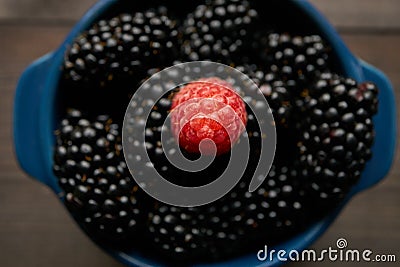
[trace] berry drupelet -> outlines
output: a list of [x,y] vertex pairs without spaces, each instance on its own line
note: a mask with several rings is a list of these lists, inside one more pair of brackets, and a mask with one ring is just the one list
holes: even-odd
[[77,110],[69,110],[66,118],[61,121],[61,127],[56,133],[57,139],[54,157],[54,172],[63,191],[65,204],[76,218],[94,238],[112,241],[120,241],[128,239],[137,232],[138,224],[142,224],[143,216],[143,207],[139,200],[143,194],[132,178],[125,163],[122,148],[119,126],[113,123],[109,116],[99,116],[94,120],[90,120]]

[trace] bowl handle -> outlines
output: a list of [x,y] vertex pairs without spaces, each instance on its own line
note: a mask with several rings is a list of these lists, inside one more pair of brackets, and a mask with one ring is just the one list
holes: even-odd
[[374,121],[377,137],[374,144],[373,151],[374,155],[380,155],[373,158],[374,166],[368,165],[367,163],[366,170],[363,172],[369,174],[357,185],[356,192],[370,187],[382,180],[388,173],[392,165],[396,148],[397,129],[396,122],[396,103],[393,88],[389,80],[381,71],[364,61],[360,60],[360,64],[362,68],[364,76],[364,80],[373,82],[379,87],[379,109],[378,114],[374,117]]
[[52,63],[52,54],[50,53],[40,58],[31,64],[22,74],[17,86],[14,103],[13,136],[16,156],[21,168],[27,173],[42,182],[46,183],[45,179],[46,175],[43,157],[40,144],[41,142],[39,132],[39,111],[43,92],[46,85],[46,76],[48,75],[49,69]]

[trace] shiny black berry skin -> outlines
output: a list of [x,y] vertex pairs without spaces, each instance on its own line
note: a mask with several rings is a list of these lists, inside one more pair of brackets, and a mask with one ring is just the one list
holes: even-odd
[[160,7],[159,8],[146,10],[145,12],[138,12],[131,14],[122,14],[110,19],[101,20],[96,23],[89,29],[78,36],[67,52],[65,58],[64,67],[65,79],[85,83],[90,86],[100,87],[104,87],[116,80],[120,84],[130,79],[131,84],[133,80],[144,75],[146,70],[152,68],[162,68],[170,65],[176,59],[177,35],[176,21],[168,16],[166,8]]
[[120,124],[130,98],[139,87],[144,79],[148,78],[153,73],[171,65],[179,58],[177,53],[179,49],[178,38],[177,21],[170,16],[165,7],[149,8],[142,12],[123,13],[111,18],[105,18],[96,22],[88,29],[77,36],[71,46],[67,49],[63,66],[63,74],[60,86],[60,97],[66,107],[72,107],[92,113],[103,113],[112,115]]
[[191,208],[187,208],[177,207],[166,204],[160,202],[156,202],[150,211],[147,223],[148,234],[147,238],[152,242],[152,249],[156,250],[162,256],[167,258],[170,260],[172,259],[176,262],[191,262],[196,260],[200,260],[205,256],[207,251],[206,232],[203,223],[205,216],[202,212],[201,207]]
[[99,116],[93,121],[77,110],[69,110],[67,116],[61,122],[60,129],[56,131],[56,145],[54,155],[54,163],[53,170],[63,191],[65,205],[90,234],[94,239],[103,239],[109,241],[120,241],[127,240],[138,232],[139,224],[143,224],[143,209],[139,203],[142,193],[131,176],[124,160],[119,126],[113,123],[112,119],[107,116]]
[[256,231],[253,231],[255,241],[258,235],[263,235],[265,239],[271,243],[278,242],[295,234],[304,229],[308,222],[306,211],[306,204],[305,193],[302,186],[303,180],[298,174],[296,169],[291,165],[274,165],[271,168],[269,173],[263,185],[251,194],[247,192],[245,194],[248,198],[248,203],[246,209],[246,217],[253,218],[251,221]]
[[325,43],[321,36],[317,35],[298,36],[294,36],[284,33],[272,33],[260,39],[260,46],[263,50],[262,59],[270,65],[270,70],[283,80],[286,81],[295,80],[299,86],[304,86],[311,82],[321,73],[328,70],[330,66],[329,57],[330,59],[330,49]]
[[293,80],[289,81],[284,81],[278,74],[271,72],[265,72],[265,69],[253,64],[244,64],[236,67],[237,70],[240,71],[249,77],[257,85],[259,89],[264,95],[272,111],[276,127],[281,128],[288,128],[289,124],[293,124],[292,119],[293,104],[295,96],[296,81]]
[[210,229],[209,234],[211,244],[214,244],[215,248],[209,245],[211,252],[218,258],[222,258],[237,254],[239,252],[253,251],[256,247],[266,243],[271,244],[281,241],[304,229],[307,222],[304,192],[301,186],[301,181],[298,177],[296,171],[287,166],[278,166],[274,164],[264,182],[256,191],[252,193],[248,192],[248,184],[250,177],[245,177],[236,185],[232,191],[215,202],[205,206],[206,224]]
[[305,200],[300,181],[294,171],[285,166],[279,167],[273,166],[264,184],[254,193],[247,192],[249,179],[245,179],[235,186],[233,190],[220,199],[206,205],[194,208],[175,207],[157,202],[150,214],[148,222],[149,238],[155,241],[153,245],[165,257],[169,259],[180,260],[187,262],[198,260],[206,262],[230,258],[253,250],[266,242],[270,244],[281,241],[304,229],[307,222],[305,210]]
[[251,2],[246,0],[245,1],[233,0],[209,0],[204,4],[198,6],[193,12],[189,14],[183,24],[182,30],[183,34],[182,51],[186,61],[210,60],[230,65],[235,62],[237,57],[247,57],[241,51],[244,44],[249,36],[249,31],[253,30],[256,25],[258,15],[256,10],[251,7]]
[[295,80],[288,81],[284,81],[276,74],[272,72],[264,72],[263,69],[254,64],[246,64],[235,67],[236,69],[249,76],[258,87],[265,97],[273,114],[277,137],[277,141],[275,155],[275,163],[286,165],[290,162],[293,161],[296,154],[296,144],[298,140],[298,131],[294,130],[296,109],[294,107],[296,96],[297,84]]
[[299,154],[299,167],[301,175],[306,178],[307,194],[316,212],[330,210],[343,200],[354,184],[358,182],[366,163],[372,156],[371,148],[375,135],[372,120],[377,111],[377,87],[371,83],[358,83],[351,79],[342,77],[329,73],[325,73],[305,92],[301,107],[303,118],[298,126],[301,136],[298,144]]
[[256,41],[248,43],[249,54],[254,55],[250,62],[235,67],[250,77],[259,87],[264,94],[272,110],[277,128],[289,128],[288,125],[294,125],[297,118],[292,115],[297,98],[301,98],[302,92],[309,87],[312,82],[323,72],[328,71],[332,66],[330,61],[331,55],[331,49],[319,35],[306,35],[302,36],[292,35],[288,33],[271,33],[260,30],[255,32],[253,38]]

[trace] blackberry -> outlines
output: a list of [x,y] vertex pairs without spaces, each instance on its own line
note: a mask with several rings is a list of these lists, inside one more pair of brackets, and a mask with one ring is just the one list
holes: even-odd
[[288,128],[290,124],[292,124],[291,118],[291,114],[293,109],[292,104],[294,97],[293,91],[296,86],[296,81],[283,81],[276,73],[270,72],[266,72],[261,68],[259,68],[254,64],[251,65],[247,64],[236,66],[236,69],[242,72],[251,78],[253,81],[259,88],[264,95],[273,113],[274,118],[275,122],[277,128]]
[[[251,234],[256,232],[257,227],[255,214],[249,214],[246,209],[250,205],[251,197],[249,198],[248,187],[258,163],[260,155],[261,138],[259,125],[251,109],[247,105],[246,109],[248,117],[247,121],[246,130],[249,139],[250,149],[250,155],[246,169],[238,184],[227,194],[221,198],[213,202],[201,207],[199,216],[203,218],[202,223],[205,239],[207,246],[207,252],[205,259],[211,261],[225,259],[246,252],[244,244],[248,245],[247,249],[251,249],[255,247],[257,237]],[[217,164],[213,172],[219,171]]]
[[[212,203],[203,206],[192,208],[177,207],[160,203],[156,203],[154,209],[150,214],[148,222],[149,239],[154,240],[153,246],[165,256],[176,261],[192,262],[198,260],[207,262],[226,258],[242,252],[240,248],[246,236],[246,231],[243,227],[240,215],[242,207],[242,199],[240,199],[241,194],[231,192],[230,194]],[[234,191],[243,191],[246,186],[245,182],[240,184]],[[237,214],[240,218],[235,217],[230,214]]]
[[298,118],[292,115],[296,100],[301,97],[303,90],[308,88],[313,81],[322,73],[330,69],[331,65],[331,53],[330,48],[319,35],[297,36],[292,36],[287,33],[266,33],[262,31],[256,31],[253,36],[256,41],[249,44],[248,50],[253,52],[257,57],[251,59],[251,63],[240,65],[236,68],[243,72],[251,78],[259,87],[264,94],[272,110],[278,132],[283,128],[289,128],[289,125],[293,125]]
[[257,58],[253,58],[253,63],[262,66],[266,66],[264,72],[273,72],[279,79],[291,84],[296,83],[297,93],[311,82],[321,73],[330,69],[332,65],[331,58],[331,49],[319,35],[293,36],[287,33],[269,33],[257,32],[254,38],[258,42],[253,42],[251,47],[252,51],[256,51]]
[[153,209],[149,213],[149,217],[147,223],[148,235],[148,239],[154,243],[152,245],[155,250],[160,252],[162,256],[181,262],[198,260],[205,256],[208,248],[205,239],[206,230],[202,227],[201,223],[204,219],[204,214],[200,211],[202,207],[190,208],[185,208],[172,206],[158,202],[156,202]]
[[303,119],[298,126],[301,136],[298,144],[299,154],[299,167],[301,174],[306,178],[307,192],[314,209],[325,212],[336,206],[347,194],[353,185],[359,180],[366,163],[372,157],[371,148],[375,136],[372,118],[377,112],[377,87],[371,83],[364,83],[360,84],[349,78],[344,78],[334,74],[326,73],[319,78],[310,89],[303,92],[305,98],[302,102],[302,108]]
[[106,18],[97,22],[77,37],[66,53],[63,67],[64,71],[64,79],[68,85],[66,91],[78,87],[77,92],[81,96],[85,92],[92,97],[104,93],[97,88],[104,88],[110,91],[104,98],[122,101],[118,91],[123,91],[128,101],[128,91],[136,88],[141,80],[147,77],[148,70],[155,68],[160,69],[171,65],[177,57],[177,21],[170,17],[165,7],[160,7],[156,9],[150,9],[132,14],[124,13],[110,19]]
[[307,221],[304,213],[305,209],[304,194],[300,186],[301,182],[297,178],[296,171],[290,171],[288,167],[281,167],[273,166],[263,185],[257,191],[252,193],[248,192],[248,187],[249,177],[245,176],[233,190],[220,199],[203,207],[204,209],[206,234],[208,245],[208,256],[212,259],[223,259],[249,252],[264,244],[274,244],[282,241],[294,234],[302,230]]
[[295,100],[296,81],[282,81],[275,73],[269,72],[265,72],[254,64],[243,64],[235,68],[238,70],[249,76],[258,87],[264,95],[268,103],[273,115],[277,134],[277,141],[275,155],[275,163],[286,164],[293,161],[297,150],[296,145],[298,141],[298,135],[293,126],[295,123],[295,114],[296,112],[294,104]]
[[131,176],[124,160],[119,127],[107,116],[99,116],[94,120],[89,119],[77,110],[69,110],[66,118],[61,121],[61,127],[56,133],[57,140],[54,156],[54,172],[57,177],[64,194],[65,205],[92,236],[97,239],[103,239],[109,241],[126,240],[137,232],[143,216],[143,211],[138,200],[143,195]]
[[235,58],[247,57],[240,52],[249,35],[249,31],[255,27],[258,16],[256,10],[251,7],[250,1],[228,0],[209,0],[203,5],[199,5],[192,14],[191,12],[183,23],[183,35],[182,52],[188,61],[206,60],[211,60],[230,65],[235,62]]
[[[307,221],[305,213],[306,208],[305,193],[302,187],[302,180],[300,180],[296,170],[292,165],[279,165],[273,164],[267,177],[262,186],[252,193],[245,191],[239,199],[245,199],[245,205],[240,213],[236,214],[235,217],[242,216],[242,224],[247,225],[246,238],[249,238],[251,243],[259,241],[270,244],[282,241],[303,229]],[[263,241],[258,238],[261,235],[263,236]]]
[[[263,242],[270,244],[281,241],[302,230],[306,224],[304,193],[301,189],[301,182],[297,178],[296,172],[291,170],[287,167],[277,167],[273,166],[264,185],[252,194],[248,192],[248,179],[240,182],[232,191],[220,199],[204,206],[193,208],[183,208],[157,203],[148,220],[148,227],[151,240],[156,241],[153,245],[167,257],[191,262],[195,260],[210,261],[219,260],[242,254],[257,248]],[[263,235],[263,239],[258,238]]]
[[[277,140],[275,156],[275,163],[285,165],[294,160],[296,153],[296,145],[299,137],[293,126],[297,115],[294,106],[294,89],[297,84],[293,81],[287,81],[285,82],[276,77],[276,75],[270,72],[263,76],[260,82],[259,88],[263,93],[271,108],[275,123],[277,136]],[[257,72],[261,73],[263,72],[259,71]]]

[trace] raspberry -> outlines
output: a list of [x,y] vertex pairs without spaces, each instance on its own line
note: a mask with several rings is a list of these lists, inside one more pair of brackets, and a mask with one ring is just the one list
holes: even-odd
[[[189,83],[174,95],[172,104],[171,121],[172,131],[180,146],[190,153],[200,153],[200,146],[202,154],[209,155],[219,155],[228,152],[244,130],[247,120],[247,115],[245,105],[240,96],[234,90],[231,84],[216,77],[203,79]],[[207,142],[202,142],[206,140],[211,140],[214,144]]]

